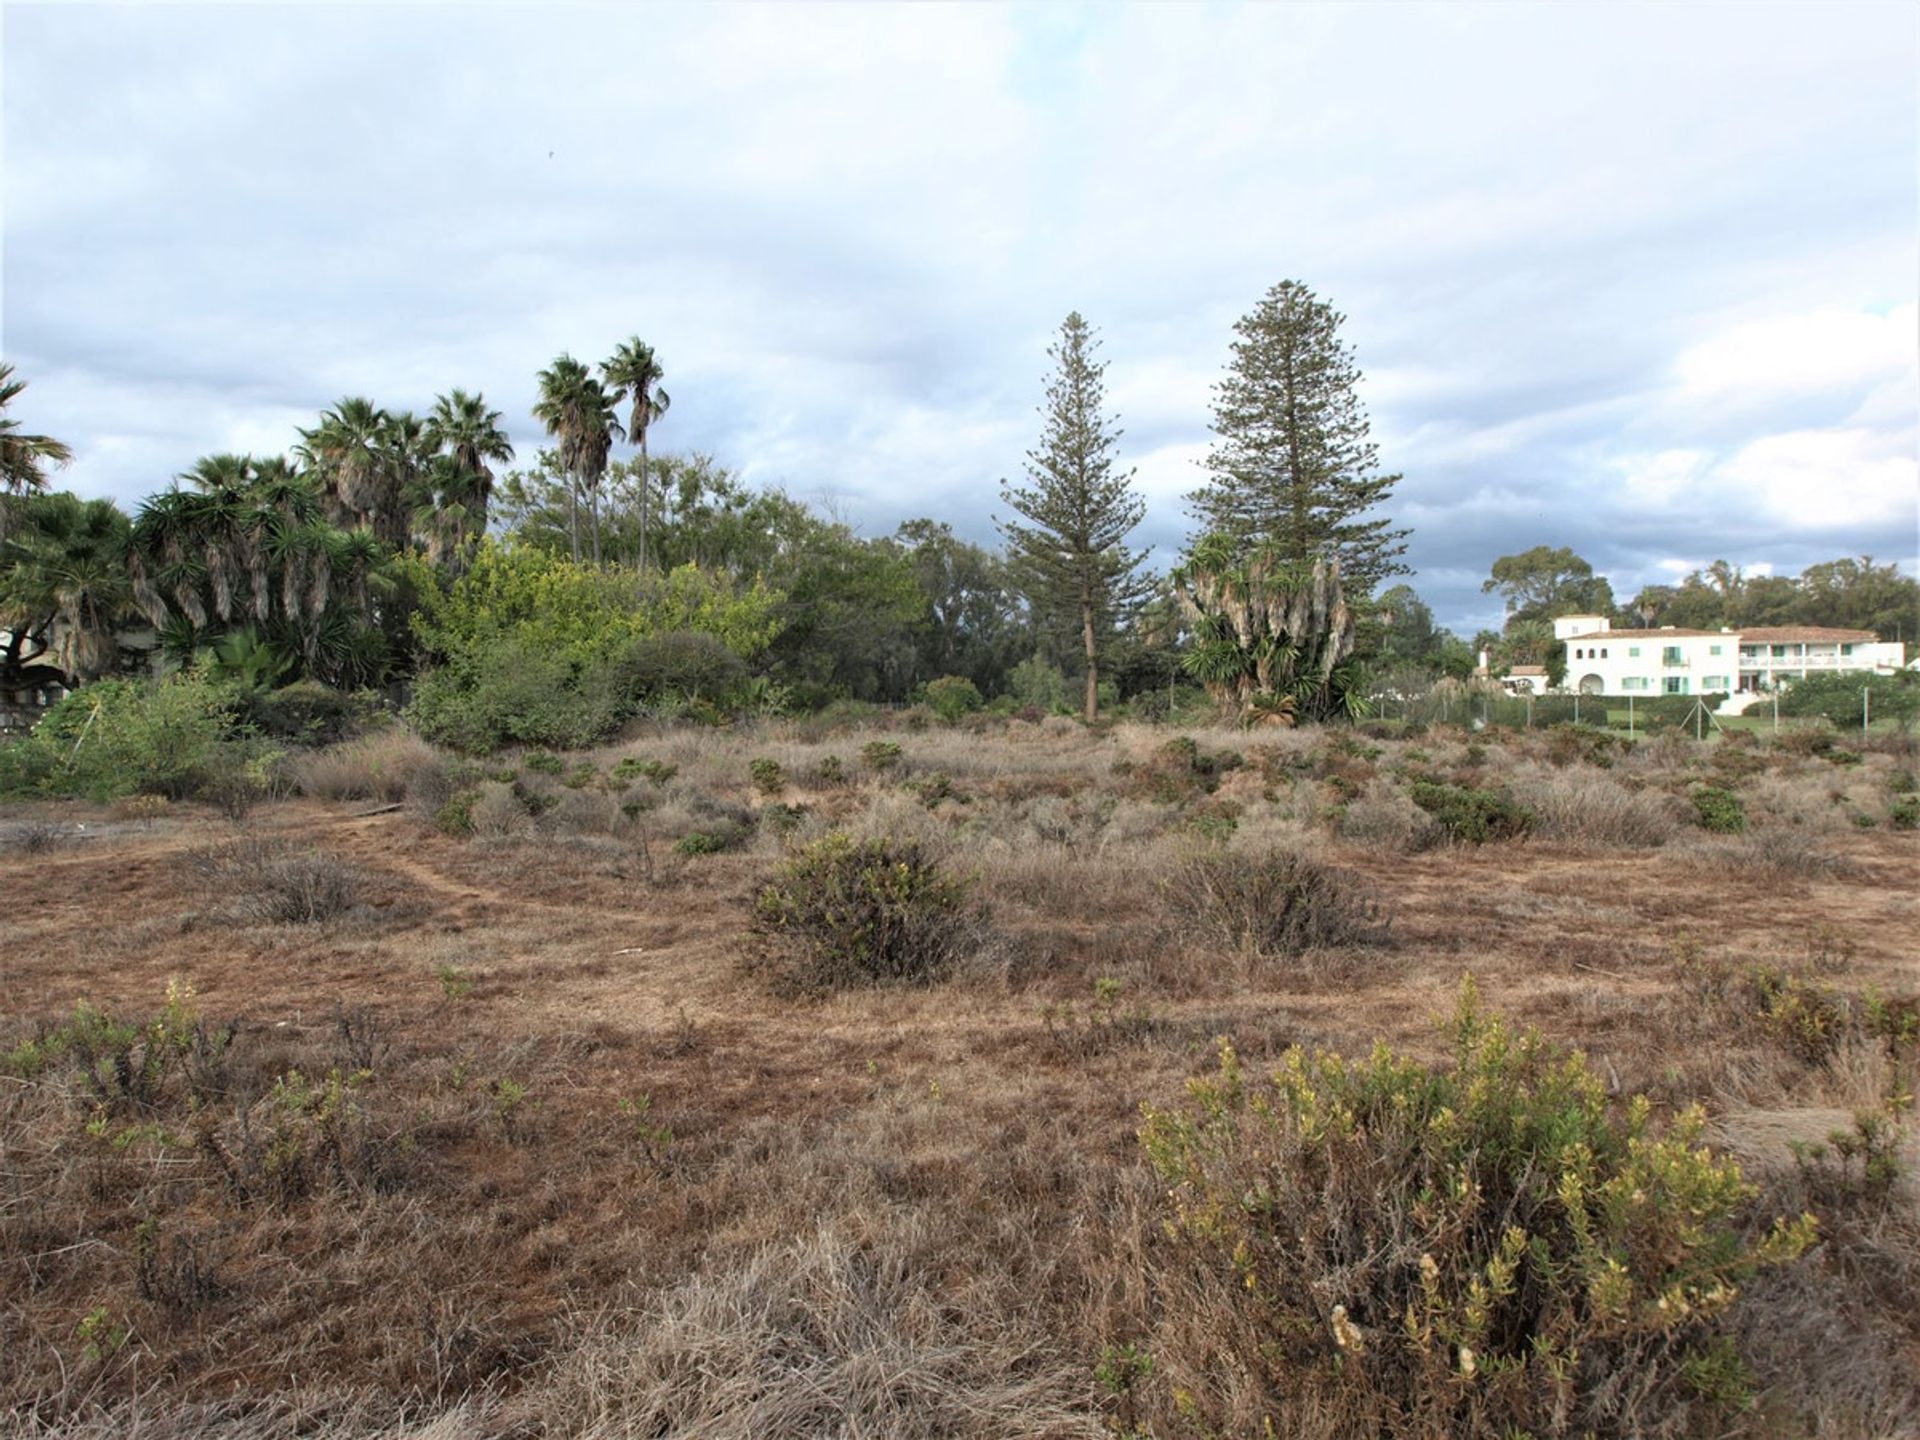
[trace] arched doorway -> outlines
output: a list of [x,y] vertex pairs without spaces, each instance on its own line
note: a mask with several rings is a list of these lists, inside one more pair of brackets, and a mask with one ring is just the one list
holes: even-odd
[[1604,689],[1604,679],[1596,673],[1589,673],[1581,678],[1578,684],[1579,692],[1586,695],[1600,695]]

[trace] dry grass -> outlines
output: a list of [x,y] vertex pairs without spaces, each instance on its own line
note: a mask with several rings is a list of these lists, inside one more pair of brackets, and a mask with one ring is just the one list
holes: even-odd
[[[221,817],[180,804],[159,824],[72,808],[89,841],[8,859],[20,894],[0,946],[0,1055],[69,1021],[82,998],[136,1023],[160,1013],[170,977],[191,982],[208,1025],[236,1036],[192,1103],[174,1070],[151,1106],[115,1100],[103,1135],[88,1131],[100,1094],[78,1071],[0,1076],[0,1431],[39,1436],[337,1436],[1098,1434],[1127,1408],[1092,1379],[1105,1347],[1164,1337],[1163,1375],[1234,1364],[1202,1275],[1172,1283],[1156,1257],[1165,1216],[1135,1140],[1140,1102],[1173,1103],[1225,1033],[1255,1068],[1296,1044],[1435,1053],[1434,1017],[1471,969],[1488,1004],[1586,1048],[1610,1087],[1650,1090],[1663,1107],[1702,1098],[1769,1186],[1795,1182],[1761,1116],[1804,1130],[1911,1088],[1911,1069],[1853,1030],[1814,1063],[1781,1042],[1779,1029],[1699,990],[1704,964],[1794,968],[1845,1000],[1915,994],[1914,835],[1855,825],[1892,787],[1892,755],[1848,767],[1760,747],[1740,766],[1685,738],[1638,745],[1605,770],[1549,758],[1541,738],[1439,734],[1375,742],[1369,759],[1317,732],[1190,731],[1201,756],[1243,755],[1241,768],[1162,779],[1167,731],[980,722],[973,730],[772,726],[651,733],[543,771],[512,755],[468,766],[393,734],[307,757],[306,799],[260,805],[239,843]],[[1007,953],[982,979],[788,1001],[740,977],[753,899],[790,849],[829,831],[916,841],[990,905]],[[1840,1242],[1750,1294],[1745,1324],[1778,1433],[1898,1434],[1920,1404],[1920,1307],[1884,1283],[1914,1273],[1910,1231],[1865,1208],[1833,1216]],[[1237,873],[1273,850],[1351,875],[1342,893],[1392,906],[1393,948],[1321,950],[1332,962],[1251,965],[1165,886],[1201,840]],[[1409,775],[1515,787],[1543,819],[1529,842],[1429,848]],[[327,1101],[298,1101],[289,1186],[235,1185],[212,1147],[245,1179],[287,1114],[289,1071],[313,1085],[369,1070],[340,1097],[359,1128],[318,1121]],[[334,923],[281,923],[277,879],[302,856],[350,874]],[[1746,836],[1659,835],[1691,785],[1733,784],[1752,821]],[[1289,931],[1284,894],[1228,886],[1241,908],[1228,933]],[[251,886],[269,897],[243,930],[181,924],[182,896],[207,918]],[[472,839],[443,835],[429,822],[457,792],[471,796]],[[725,824],[742,830],[734,849],[686,857],[676,842]],[[751,783],[754,757],[782,766],[779,816]],[[873,738],[901,746],[899,765],[878,772],[859,757]],[[678,768],[669,779],[613,777],[628,756]],[[1164,1392],[1135,1418],[1179,1434]],[[405,785],[407,813],[359,813]],[[188,855],[225,857],[202,889]],[[1816,920],[1852,941],[1815,945]],[[1667,953],[1682,930],[1703,949]]]
[[419,773],[437,762],[437,752],[411,732],[396,726],[296,757],[291,763],[294,785],[301,794],[321,800],[377,800],[391,802],[403,799]]

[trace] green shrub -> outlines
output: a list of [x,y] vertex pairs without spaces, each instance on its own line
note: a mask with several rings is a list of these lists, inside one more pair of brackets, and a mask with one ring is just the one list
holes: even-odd
[[1467,843],[1480,844],[1523,837],[1534,828],[1535,813],[1500,791],[1424,779],[1411,782],[1408,792],[1414,803],[1434,817],[1450,838]]
[[1012,667],[1007,676],[1007,692],[1021,708],[1030,707],[1044,713],[1051,713],[1066,708],[1066,682],[1062,671],[1036,655]]
[[862,842],[836,831],[805,847],[781,866],[775,880],[757,895],[752,922],[761,944],[754,963],[769,972],[779,987],[807,992],[889,983],[925,983],[941,977],[979,944],[978,918],[968,905],[969,882],[947,872],[913,841],[879,837]]
[[1695,788],[1690,795],[1699,827],[1714,833],[1740,833],[1746,830],[1747,820],[1742,799],[1736,792],[1719,786],[1706,785]]
[[781,765],[770,757],[758,757],[749,762],[749,774],[754,790],[768,796],[778,796],[785,788],[785,778]]
[[1888,822],[1892,829],[1904,831],[1920,830],[1920,795],[1908,795],[1897,798],[1891,805],[1888,812]]
[[180,800],[198,795],[213,777],[243,764],[249,752],[235,724],[236,693],[187,671],[158,682],[106,679],[71,693],[52,706],[28,735],[3,747],[9,759],[0,769],[0,782],[17,791],[73,795],[102,803],[137,793],[154,793]]
[[1911,675],[1835,674],[1816,675],[1783,685],[1777,702],[1780,715],[1824,718],[1837,727],[1858,730],[1865,719],[1888,720],[1909,725],[1920,712],[1920,683]]
[[734,848],[745,838],[747,831],[745,827],[730,825],[722,825],[710,830],[695,830],[681,837],[675,844],[676,853],[689,857],[723,853]]
[[539,774],[558,776],[564,772],[565,764],[561,758],[547,751],[534,751],[525,756],[522,763],[526,769]]
[[[1361,876],[1303,854],[1278,848],[1251,854],[1211,846],[1190,851],[1171,868],[1163,887],[1170,910],[1232,946],[1266,957],[1297,955],[1316,948],[1373,942],[1383,939],[1387,928],[1376,892]],[[1224,834],[1231,835],[1231,822],[1224,823]]]
[[265,737],[306,746],[321,746],[339,743],[390,723],[391,717],[377,693],[342,691],[313,680],[301,680],[274,690],[241,690],[238,695],[240,717]]
[[610,773],[612,779],[618,782],[627,783],[643,778],[658,784],[665,784],[677,775],[678,770],[676,766],[654,759],[628,756],[623,758],[614,765]]
[[578,790],[587,788],[599,778],[598,767],[589,761],[582,761],[561,781],[566,788]]
[[846,783],[848,776],[845,763],[840,756],[829,754],[821,759],[815,768],[814,778],[817,784],[825,786],[837,786]]
[[965,715],[981,708],[984,699],[970,678],[954,676],[943,676],[928,683],[925,688],[925,702],[941,719],[949,723],[956,722]]
[[1225,1040],[1217,1075],[1192,1082],[1185,1110],[1148,1110],[1141,1142],[1167,1190],[1178,1295],[1196,1312],[1165,1316],[1162,1326],[1179,1346],[1207,1337],[1193,1352],[1155,1347],[1156,1377],[1178,1396],[1169,1418],[1188,1433],[1333,1433],[1405,1436],[1583,1435],[1612,1437],[1723,1433],[1715,1422],[1749,1398],[1744,1369],[1726,1336],[1727,1310],[1752,1276],[1799,1255],[1815,1238],[1812,1219],[1782,1220],[1756,1238],[1748,1211],[1758,1191],[1699,1141],[1705,1117],[1695,1108],[1659,1128],[1644,1097],[1617,1108],[1585,1062],[1479,1013],[1470,981],[1452,1024],[1452,1068],[1434,1068],[1379,1048],[1364,1060],[1292,1049],[1267,1081],[1248,1076]]
[[433,824],[442,833],[455,838],[466,838],[475,834],[474,806],[480,795],[476,790],[463,789],[452,794],[434,811]]
[[861,751],[862,758],[869,768],[876,771],[885,771],[894,768],[900,761],[902,754],[901,748],[897,743],[880,740],[872,740],[863,745]]

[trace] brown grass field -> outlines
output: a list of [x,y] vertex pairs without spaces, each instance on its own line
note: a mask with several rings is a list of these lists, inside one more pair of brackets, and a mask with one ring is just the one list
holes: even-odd
[[[1611,752],[1543,733],[1359,741],[1346,732],[1192,731],[1193,752],[1168,752],[1169,730],[980,721],[966,729],[833,730],[804,723],[649,734],[544,771],[502,756],[468,769],[394,733],[298,761],[287,794],[236,820],[197,806],[18,806],[1,813],[0,1096],[0,1431],[33,1436],[1056,1436],[1180,1432],[1170,1389],[1201,1345],[1159,1297],[1160,1195],[1136,1139],[1142,1101],[1173,1105],[1227,1034],[1252,1066],[1299,1045],[1439,1054],[1437,1026],[1470,971],[1487,1006],[1583,1050],[1613,1091],[1708,1105],[1712,1133],[1783,1212],[1807,1200],[1791,1151],[1912,1090],[1912,1070],[1845,1024],[1867,996],[1920,996],[1920,833],[1894,827],[1917,760],[1894,738],[1858,755],[1664,738]],[[1743,1297],[1736,1319],[1762,1398],[1720,1434],[1920,1434],[1920,1224],[1907,1139],[1908,1173],[1883,1203],[1822,1213],[1823,1244]],[[751,909],[785,848],[831,829],[917,837],[986,902],[988,936],[940,983],[796,997],[749,968]],[[1282,850],[1328,862],[1378,914],[1347,939],[1274,954],[1194,900],[1194,856]],[[32,1059],[82,1003],[143,1026],[168,1007],[176,1021],[166,1072],[87,1075]],[[1505,786],[1538,817],[1528,837],[1450,844],[1405,794],[1420,767],[1464,783]],[[1761,965],[1831,996],[1838,1029],[1809,1046],[1727,999],[1733,977]],[[1094,1375],[1106,1347],[1143,1340],[1167,1380],[1128,1415]],[[1688,796],[1708,780],[1742,797],[1745,833],[1702,831]],[[673,774],[613,777],[624,757],[657,760]],[[728,836],[722,853],[682,854],[693,832]],[[873,740],[900,746],[893,765],[862,757]],[[777,786],[749,778],[754,758],[779,764]]]

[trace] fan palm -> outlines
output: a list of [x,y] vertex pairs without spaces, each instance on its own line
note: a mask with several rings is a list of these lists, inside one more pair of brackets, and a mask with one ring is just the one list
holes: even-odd
[[665,374],[652,348],[634,336],[619,346],[612,357],[599,368],[614,401],[626,400],[630,405],[626,437],[640,449],[639,504],[639,565],[644,570],[648,563],[648,533],[650,486],[647,439],[652,424],[663,416],[670,406],[670,396],[657,386]]
[[71,463],[72,451],[67,445],[48,436],[23,432],[19,422],[6,414],[8,407],[26,389],[26,382],[13,378],[13,365],[0,363],[0,541],[6,537],[9,515],[8,499],[13,496],[38,493],[46,488],[48,465],[59,468]]
[[432,514],[424,514],[416,507],[414,529],[425,536],[429,561],[457,573],[463,570],[474,545],[485,532],[495,476],[488,462],[509,463],[515,454],[498,412],[487,408],[483,397],[457,389],[439,398],[426,422],[426,441],[438,455],[427,471],[427,484],[421,498]]
[[532,413],[555,439],[569,483],[569,523],[573,560],[580,559],[578,499],[582,493],[589,497],[594,561],[599,563],[598,489],[606,470],[613,437],[620,429],[610,397],[584,364],[565,353],[539,374],[540,394]]
[[408,543],[410,515],[406,487],[407,471],[414,457],[408,447],[418,442],[420,426],[411,416],[395,417],[361,397],[346,397],[322,415],[318,427],[302,431],[297,453],[321,484],[330,523],[342,529],[369,527],[380,542],[397,551]]
[[21,505],[18,524],[0,550],[0,627],[10,632],[5,669],[17,670],[22,661],[44,657],[76,683],[84,684],[107,670],[115,650],[115,631],[129,613],[130,586],[127,565],[129,521],[110,500],[83,500],[69,493],[32,496]]

